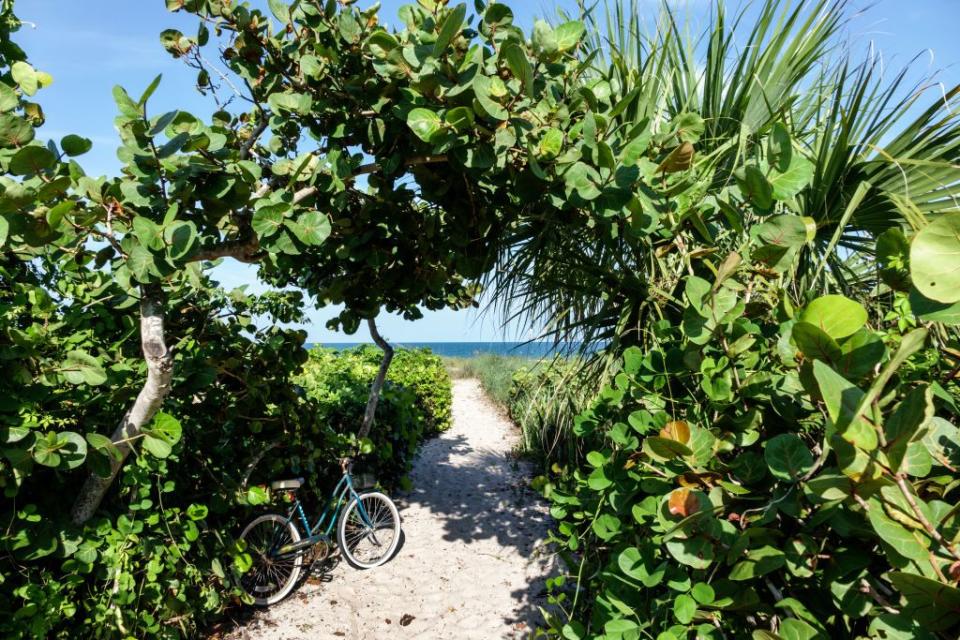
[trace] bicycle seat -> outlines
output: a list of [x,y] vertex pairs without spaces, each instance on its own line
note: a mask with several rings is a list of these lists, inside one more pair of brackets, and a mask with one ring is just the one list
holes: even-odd
[[271,484],[271,488],[275,490],[295,490],[301,487],[304,482],[304,478],[300,477],[300,478],[273,481]]

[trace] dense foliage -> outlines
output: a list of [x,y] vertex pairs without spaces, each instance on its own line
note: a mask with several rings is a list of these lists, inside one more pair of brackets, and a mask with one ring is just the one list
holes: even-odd
[[450,428],[452,396],[450,380],[440,358],[425,350],[399,349],[396,354],[378,405],[378,428],[372,432],[368,442],[355,443],[353,435],[362,417],[370,382],[376,373],[381,356],[380,351],[368,345],[353,349],[342,351],[319,348],[312,349],[303,371],[296,379],[313,401],[318,412],[317,433],[327,444],[326,449],[347,454],[353,448],[358,448],[365,455],[358,459],[357,470],[361,472],[366,468],[377,473],[386,486],[394,486],[399,479],[406,485],[404,474],[408,471],[421,439]]
[[919,285],[948,300],[960,301],[960,288],[942,264],[931,274],[930,243],[941,252],[960,250],[960,236],[939,233],[959,219],[954,213],[902,242],[899,269],[885,278],[904,292],[886,291],[890,311],[872,319],[862,305],[840,295],[820,296],[795,309],[778,273],[755,267],[755,260],[766,255],[764,244],[750,243],[714,271],[701,262],[683,282],[676,305],[651,329],[651,347],[627,349],[620,372],[576,422],[575,435],[589,450],[582,465],[556,466],[544,486],[559,524],[554,535],[571,573],[552,581],[552,600],[563,614],[551,616],[553,632],[564,637],[638,638],[649,633],[661,640],[685,638],[692,632],[703,638],[954,638],[960,629],[960,493],[960,391],[955,367],[921,323],[909,300]]
[[[18,479],[8,465],[3,468],[8,501],[0,513],[5,529],[0,541],[5,551],[0,588],[0,632],[6,637],[150,636],[169,637],[192,635],[240,599],[232,578],[247,562],[233,541],[243,525],[269,497],[259,484],[282,476],[304,476],[311,485],[304,495],[310,504],[318,504],[338,472],[333,461],[358,449],[354,434],[376,366],[376,354],[371,348],[341,354],[315,350],[308,361],[301,332],[254,328],[251,316],[272,309],[283,322],[299,317],[289,301],[214,291],[212,299],[187,301],[177,327],[188,336],[178,357],[184,358],[164,412],[155,417],[152,430],[179,436],[166,447],[159,443],[144,445],[147,452],[122,470],[119,490],[100,515],[82,527],[70,524],[67,513],[73,495],[70,450],[54,449],[62,461],[39,460],[28,475]],[[437,358],[426,352],[401,352],[378,412],[378,428],[372,432],[372,442],[359,447],[358,472],[371,472],[388,488],[402,481],[420,439],[449,422],[450,384]],[[136,366],[136,338],[128,333],[126,347],[122,342],[98,384],[80,383],[54,388],[24,387],[33,415],[45,417],[17,445],[25,447],[40,437],[41,429],[78,420],[111,421],[129,386],[124,384],[128,369]],[[42,348],[52,352],[62,338],[44,326],[47,315],[33,307],[34,319],[23,331],[43,335]],[[39,356],[20,350],[25,362],[41,361]],[[12,430],[4,412],[4,429]],[[298,382],[306,393],[296,393]]]
[[904,118],[920,95],[879,79],[876,63],[827,62],[843,20],[844,0],[764,1],[743,48],[721,9],[702,41],[687,41],[669,14],[649,40],[620,8],[605,39],[578,20],[536,24],[528,39],[505,4],[476,2],[477,18],[443,0],[422,0],[402,8],[399,32],[381,26],[377,6],[269,0],[269,12],[224,0],[168,0],[168,8],[198,15],[197,35],[165,30],[160,44],[198,71],[197,84],[219,107],[207,121],[181,111],[153,115],[148,108],[159,79],[137,97],[116,88],[122,173],[109,179],[86,176],[77,160],[92,144],[78,135],[43,144],[37,137],[44,112],[31,98],[50,81],[9,38],[18,26],[10,0],[1,0],[0,42],[0,425],[3,543],[0,628],[8,635],[173,636],[192,633],[233,598],[230,575],[248,562],[229,536],[267,494],[256,484],[282,471],[322,479],[332,458],[357,446],[386,481],[402,476],[420,437],[447,424],[450,400],[437,361],[423,354],[398,356],[398,373],[385,393],[383,429],[356,441],[361,381],[377,365],[372,352],[305,356],[302,332],[255,326],[256,315],[278,324],[300,319],[300,294],[223,292],[206,276],[212,260],[255,262],[267,282],[303,287],[317,304],[345,304],[334,324],[351,332],[384,309],[416,318],[422,308],[471,306],[486,273],[504,310],[559,338],[605,346],[596,379],[617,375],[575,425],[568,417],[583,398],[564,367],[518,374],[513,412],[561,397],[561,411],[525,413],[527,441],[556,463],[546,483],[571,575],[553,581],[551,632],[571,638],[689,635],[770,638],[955,635],[959,618],[955,367],[941,354],[957,348],[950,327],[960,324],[960,224],[953,195],[959,180],[960,117],[942,96],[914,119]]

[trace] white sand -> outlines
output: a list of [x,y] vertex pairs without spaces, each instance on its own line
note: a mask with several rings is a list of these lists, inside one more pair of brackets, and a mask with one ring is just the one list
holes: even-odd
[[311,580],[283,602],[256,616],[248,625],[229,634],[232,639],[283,640],[333,638],[364,640],[384,638],[463,639],[524,638],[530,636],[540,616],[538,606],[545,605],[544,580],[553,565],[543,544],[549,518],[545,504],[525,485],[531,469],[510,454],[518,438],[516,428],[485,398],[477,380],[455,380],[453,394],[453,425],[450,430],[425,444],[412,472],[414,491],[395,498],[401,515],[404,538],[394,559],[381,567],[361,572],[341,561],[323,581]]

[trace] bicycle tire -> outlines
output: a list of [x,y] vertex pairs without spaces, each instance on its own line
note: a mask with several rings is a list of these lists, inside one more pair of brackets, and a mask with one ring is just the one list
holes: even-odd
[[256,518],[246,526],[239,537],[248,544],[247,551],[253,558],[253,565],[247,572],[240,576],[239,583],[244,592],[253,599],[257,606],[270,606],[282,600],[292,591],[301,574],[304,560],[303,554],[295,554],[281,562],[269,558],[267,554],[271,546],[293,544],[301,541],[301,535],[295,524],[286,517],[276,514],[266,514]]
[[[343,510],[340,516],[337,527],[337,537],[342,555],[354,568],[369,569],[382,565],[391,558],[396,550],[400,537],[400,518],[397,508],[390,498],[379,492],[367,492],[353,498]],[[362,502],[373,526],[368,526],[358,511],[358,499]],[[390,540],[384,539],[390,534]]]

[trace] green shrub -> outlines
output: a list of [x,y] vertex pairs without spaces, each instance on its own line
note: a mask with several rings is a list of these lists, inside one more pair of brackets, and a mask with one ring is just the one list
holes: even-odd
[[865,308],[840,296],[822,296],[794,313],[778,283],[741,268],[709,282],[696,276],[686,277],[683,309],[652,326],[652,346],[625,350],[622,370],[578,419],[572,434],[587,448],[586,463],[559,469],[541,481],[558,525],[551,538],[569,566],[569,575],[550,580],[551,601],[568,614],[549,617],[550,633],[567,638],[755,638],[914,638],[955,637],[960,629],[960,513],[956,508],[960,495],[960,430],[956,428],[958,390],[936,348],[929,346],[902,293],[887,318],[868,327]]
[[[109,433],[137,390],[140,345],[131,314],[104,314],[99,335],[76,332],[76,327],[90,324],[78,306],[62,309],[23,279],[12,288],[0,288],[0,348],[17,359],[0,359],[0,433],[4,436],[0,481],[5,497],[0,509],[0,636],[7,638],[145,637],[168,638],[195,636],[242,598],[233,578],[250,561],[233,542],[243,525],[267,504],[260,486],[275,478],[304,475],[310,487],[303,498],[314,503],[337,476],[336,458],[354,451],[356,433],[376,366],[375,352],[307,353],[304,332],[271,328],[257,331],[251,318],[269,316],[276,322],[295,321],[301,304],[298,295],[247,296],[241,291],[198,290],[171,301],[169,331],[185,338],[179,343],[173,388],[154,424],[176,434],[170,447],[144,447],[125,466],[96,516],[81,528],[70,523],[69,510],[88,468],[38,463],[30,457],[40,439],[58,430]],[[426,429],[444,428],[449,421],[450,383],[437,358],[426,353],[398,354],[395,380],[386,387],[371,437],[374,446],[358,458],[358,470],[372,470],[387,487],[402,481]],[[106,380],[53,386],[39,375],[62,361],[66,351],[81,349],[100,356]],[[94,438],[88,448],[88,465],[98,464]],[[74,284],[74,296],[82,300],[83,291]],[[116,341],[104,348],[107,335]],[[423,407],[436,407],[428,416]]]
[[357,458],[357,470],[373,470],[388,487],[401,480],[409,469],[420,442],[425,437],[450,427],[452,397],[450,380],[439,358],[426,350],[397,349],[377,409],[376,423],[370,435],[371,443],[356,443],[353,436],[358,430],[362,421],[370,385],[380,364],[382,353],[377,347],[363,346],[352,349],[339,351],[317,347],[311,350],[302,374],[296,378],[316,407],[316,430],[332,448],[345,450],[352,446],[358,446],[366,453]]

